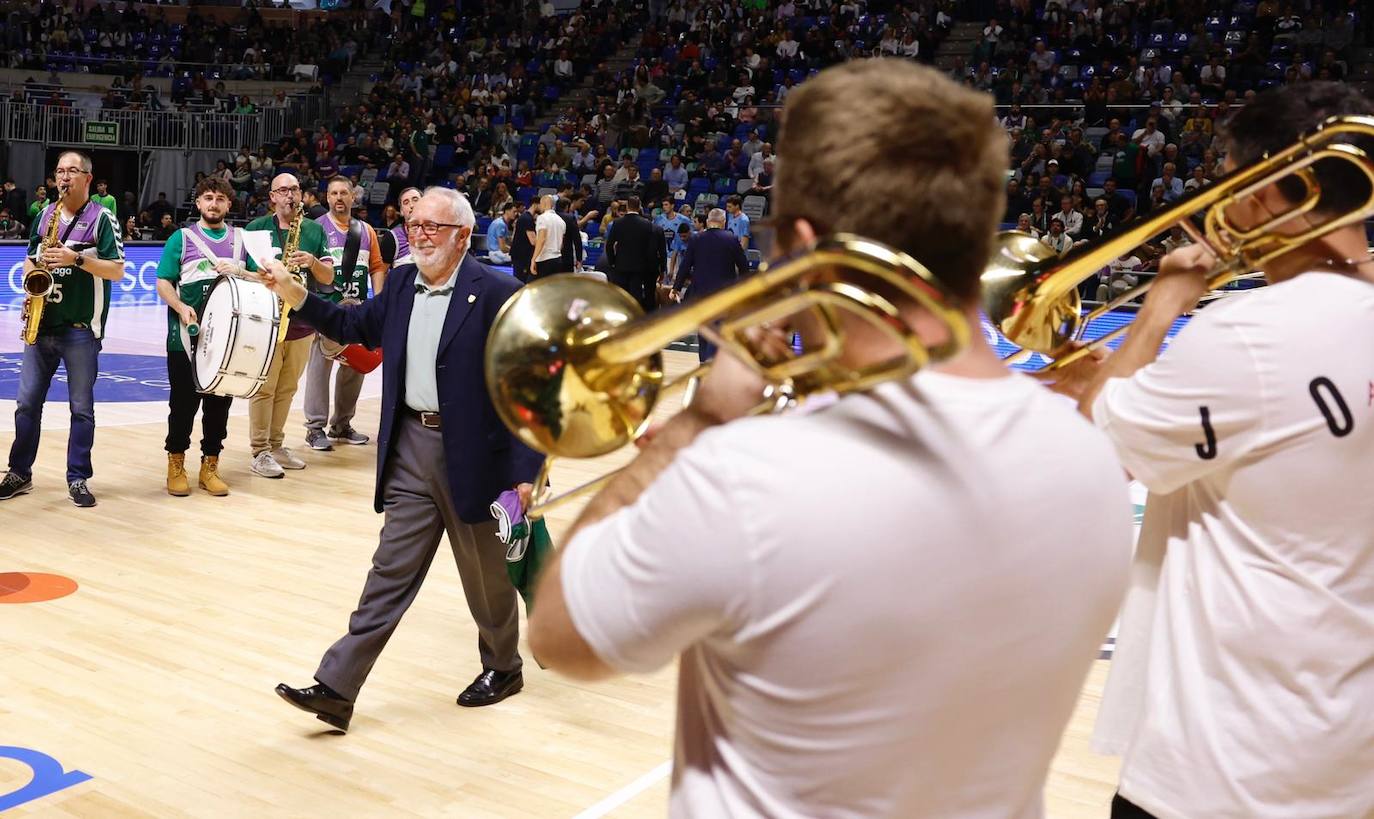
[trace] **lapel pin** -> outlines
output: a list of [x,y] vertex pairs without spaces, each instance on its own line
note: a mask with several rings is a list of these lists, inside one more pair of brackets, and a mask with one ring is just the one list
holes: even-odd
[[476,299],[476,294],[469,294],[467,298],[468,303],[474,303]]

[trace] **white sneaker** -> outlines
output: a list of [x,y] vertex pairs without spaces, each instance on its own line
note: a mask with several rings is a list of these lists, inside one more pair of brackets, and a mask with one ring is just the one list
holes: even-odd
[[284,477],[284,472],[282,467],[273,457],[271,453],[264,451],[254,457],[251,468],[254,473],[262,477],[278,479]]
[[271,456],[282,469],[298,470],[306,468],[306,462],[294,455],[290,450],[283,447],[272,451]]

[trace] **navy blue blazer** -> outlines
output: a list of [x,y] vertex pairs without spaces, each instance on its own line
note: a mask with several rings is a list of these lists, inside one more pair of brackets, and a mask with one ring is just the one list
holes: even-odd
[[[521,285],[517,280],[484,266],[469,253],[460,264],[438,347],[436,366],[446,470],[453,502],[461,519],[469,524],[492,521],[489,506],[501,492],[523,482],[533,482],[544,458],[518,440],[501,421],[489,397],[484,377],[484,352],[488,332],[499,310]],[[383,348],[383,386],[374,505],[377,512],[383,512],[383,477],[402,414],[406,411],[404,396],[407,339],[418,271],[389,275],[381,294],[347,310],[310,293],[297,314],[334,341]]]
[[719,290],[748,275],[749,271],[747,256],[737,236],[728,230],[711,228],[691,239],[688,243],[678,267],[673,286],[678,291],[690,282],[687,300],[694,300]]

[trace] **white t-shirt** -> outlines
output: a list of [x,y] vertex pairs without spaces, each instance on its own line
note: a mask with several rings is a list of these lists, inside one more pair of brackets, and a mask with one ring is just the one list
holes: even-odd
[[1331,273],[1310,273],[1207,308],[1188,324],[1158,361],[1129,378],[1108,381],[1094,406],[1094,419],[1113,439],[1123,464],[1150,490],[1132,583],[1097,731],[1099,749],[1123,754],[1121,795],[1159,817],[1365,817],[1374,815],[1374,504],[1369,497],[1374,478],[1374,284]]
[[540,232],[547,234],[543,248],[535,261],[540,262],[561,257],[563,238],[567,226],[561,215],[552,210],[546,210],[536,218],[536,238]]
[[573,623],[599,657],[621,672],[648,672],[681,655],[671,815],[686,817],[1038,817],[1044,777],[1084,678],[1121,599],[1131,547],[1131,513],[1125,479],[1106,441],[1064,401],[1022,375],[982,381],[923,371],[907,382],[885,384],[812,413],[744,419],[707,432],[682,452],[633,505],[579,533],[563,556],[563,588]]

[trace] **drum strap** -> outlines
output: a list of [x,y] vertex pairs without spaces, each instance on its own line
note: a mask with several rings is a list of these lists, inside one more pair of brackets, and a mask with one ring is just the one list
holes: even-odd
[[[183,229],[183,238],[188,240],[207,258],[216,263],[222,260],[209,247],[198,233],[189,227]],[[225,225],[232,238],[232,261],[239,262],[242,256],[242,234],[231,225]]]
[[[191,228],[187,227],[182,229],[183,240],[188,240],[208,259],[215,263],[222,261],[203,240],[201,236]],[[184,351],[193,363],[195,359],[195,347],[200,335],[190,335],[185,325],[181,325],[180,334]],[[237,262],[242,256],[242,233],[230,225],[226,225],[226,229],[230,232],[233,241],[232,248],[233,261]]]

